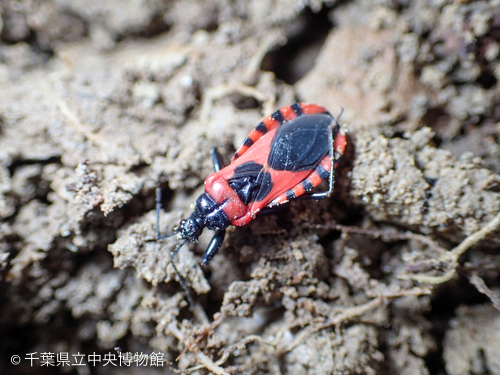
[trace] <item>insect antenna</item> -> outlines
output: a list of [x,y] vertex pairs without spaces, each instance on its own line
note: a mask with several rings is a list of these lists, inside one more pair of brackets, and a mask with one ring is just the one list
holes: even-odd
[[175,250],[171,253],[170,258],[170,262],[172,265],[178,277],[179,281],[180,284],[186,294],[190,306],[195,306],[195,304],[191,294],[184,279],[179,272],[173,260],[178,252],[184,244],[185,245],[188,241],[189,240],[185,240],[175,248]]
[[186,239],[186,240],[179,244],[171,254],[170,257],[170,261],[172,262],[174,258],[181,248],[182,246],[186,244],[189,240]]
[[178,230],[175,230],[171,233],[164,235],[160,235],[158,225],[158,217],[157,220],[157,225],[156,234],[157,240],[160,240],[173,236],[173,235],[178,233]]
[[[186,294],[190,306],[195,306],[194,301],[190,292],[184,279],[179,272],[173,260],[174,258],[184,244],[185,245],[188,241],[187,239],[177,246],[170,256],[170,261],[177,275],[182,288]],[[156,209],[157,213],[156,218],[156,236],[157,240],[161,240],[170,237],[179,232],[179,228],[176,229],[171,233],[163,235],[160,234],[160,212],[162,207],[161,198],[162,196],[160,187],[156,187]]]
[[344,111],[344,107],[342,106],[341,105],[341,109],[338,115],[335,119],[335,120],[338,126],[340,124],[338,123]]
[[[160,224],[159,226],[160,218],[160,212],[162,207],[161,198],[162,196],[160,187],[156,187],[156,209],[157,213],[156,222],[156,236],[157,240],[161,240],[172,236],[178,233],[179,229],[176,229],[171,233],[165,235],[161,235],[160,232]],[[175,252],[179,251],[177,249]]]

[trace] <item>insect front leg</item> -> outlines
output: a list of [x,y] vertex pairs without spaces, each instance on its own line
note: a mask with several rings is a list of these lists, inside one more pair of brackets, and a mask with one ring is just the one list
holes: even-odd
[[208,264],[215,255],[221,246],[224,240],[226,232],[224,228],[223,230],[217,231],[212,239],[205,252],[201,263],[203,265],[208,265]]

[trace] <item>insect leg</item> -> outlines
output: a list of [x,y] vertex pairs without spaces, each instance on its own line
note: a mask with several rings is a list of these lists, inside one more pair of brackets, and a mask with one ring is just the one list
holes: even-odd
[[296,199],[307,200],[318,200],[323,199],[329,197],[332,193],[334,188],[335,182],[335,164],[338,160],[335,151],[335,142],[334,133],[335,137],[339,131],[340,126],[338,120],[341,116],[343,112],[343,106],[340,112],[336,119],[333,127],[336,131],[334,132],[331,125],[328,129],[328,134],[330,141],[329,147],[330,167],[329,184],[329,188],[326,192],[310,193],[306,193],[296,198]]
[[205,252],[201,263],[203,265],[208,265],[208,264],[215,255],[221,246],[225,237],[225,229],[219,231],[217,231],[212,239]]
[[221,171],[219,170],[225,167],[225,166],[221,156],[218,151],[216,147],[213,147],[211,151],[211,156],[215,172]]
[[330,162],[329,186],[328,190],[324,192],[310,193],[306,193],[300,196],[295,198],[301,200],[318,200],[326,198],[330,196],[333,191],[335,183],[335,155],[333,147],[334,147],[333,137],[333,133],[331,128],[328,129],[328,134],[331,140],[329,152]]

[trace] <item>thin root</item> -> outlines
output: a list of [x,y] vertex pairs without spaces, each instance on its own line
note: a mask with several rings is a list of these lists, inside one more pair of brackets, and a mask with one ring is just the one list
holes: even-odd
[[485,295],[489,298],[493,305],[497,310],[500,310],[500,297],[494,293],[491,289],[489,289],[483,279],[477,275],[478,274],[474,272],[468,277],[470,283],[475,286],[477,290],[481,293]]
[[346,308],[339,311],[332,311],[332,314],[324,322],[308,326],[299,333],[291,343],[278,350],[279,355],[283,354],[293,349],[305,341],[312,334],[319,331],[333,326],[337,326],[345,322],[361,316],[375,309],[380,306],[389,299],[406,296],[414,296],[427,295],[431,293],[431,289],[427,288],[418,287],[407,290],[403,290],[398,293],[385,294],[371,300],[362,305]]
[[[463,254],[470,248],[486,238],[490,234],[500,227],[500,212],[491,221],[478,231],[468,236],[457,246],[450,251],[448,251],[429,238],[425,236],[408,232],[402,234],[376,230],[371,230],[334,224],[326,227],[340,231],[343,233],[357,233],[372,236],[376,238],[382,238],[387,241],[407,240],[412,239],[421,242],[437,252],[439,256],[434,263],[442,264],[446,264],[448,269],[441,275],[435,276],[427,275],[422,273],[401,275],[399,278],[405,280],[412,280],[423,284],[436,285],[444,283],[450,280],[455,276],[459,258]],[[325,228],[325,226],[314,226],[317,228]]]
[[[197,358],[201,365],[210,371],[217,375],[231,375],[225,371],[222,367],[218,366],[213,360],[199,350],[196,346],[192,345],[189,349]],[[182,343],[187,347],[185,343],[184,338],[181,332],[177,327],[175,323],[171,322],[168,326],[171,333]],[[184,372],[189,373],[195,371],[200,368],[197,366],[187,370]]]

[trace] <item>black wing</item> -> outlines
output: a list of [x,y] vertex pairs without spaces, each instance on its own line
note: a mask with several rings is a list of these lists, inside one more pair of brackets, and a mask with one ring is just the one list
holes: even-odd
[[328,126],[335,120],[328,114],[313,114],[302,116],[288,122],[278,129],[272,142],[268,160],[269,166],[275,170],[294,171],[301,171],[310,169],[314,169],[321,160],[329,151],[329,145],[332,140],[328,139]]

